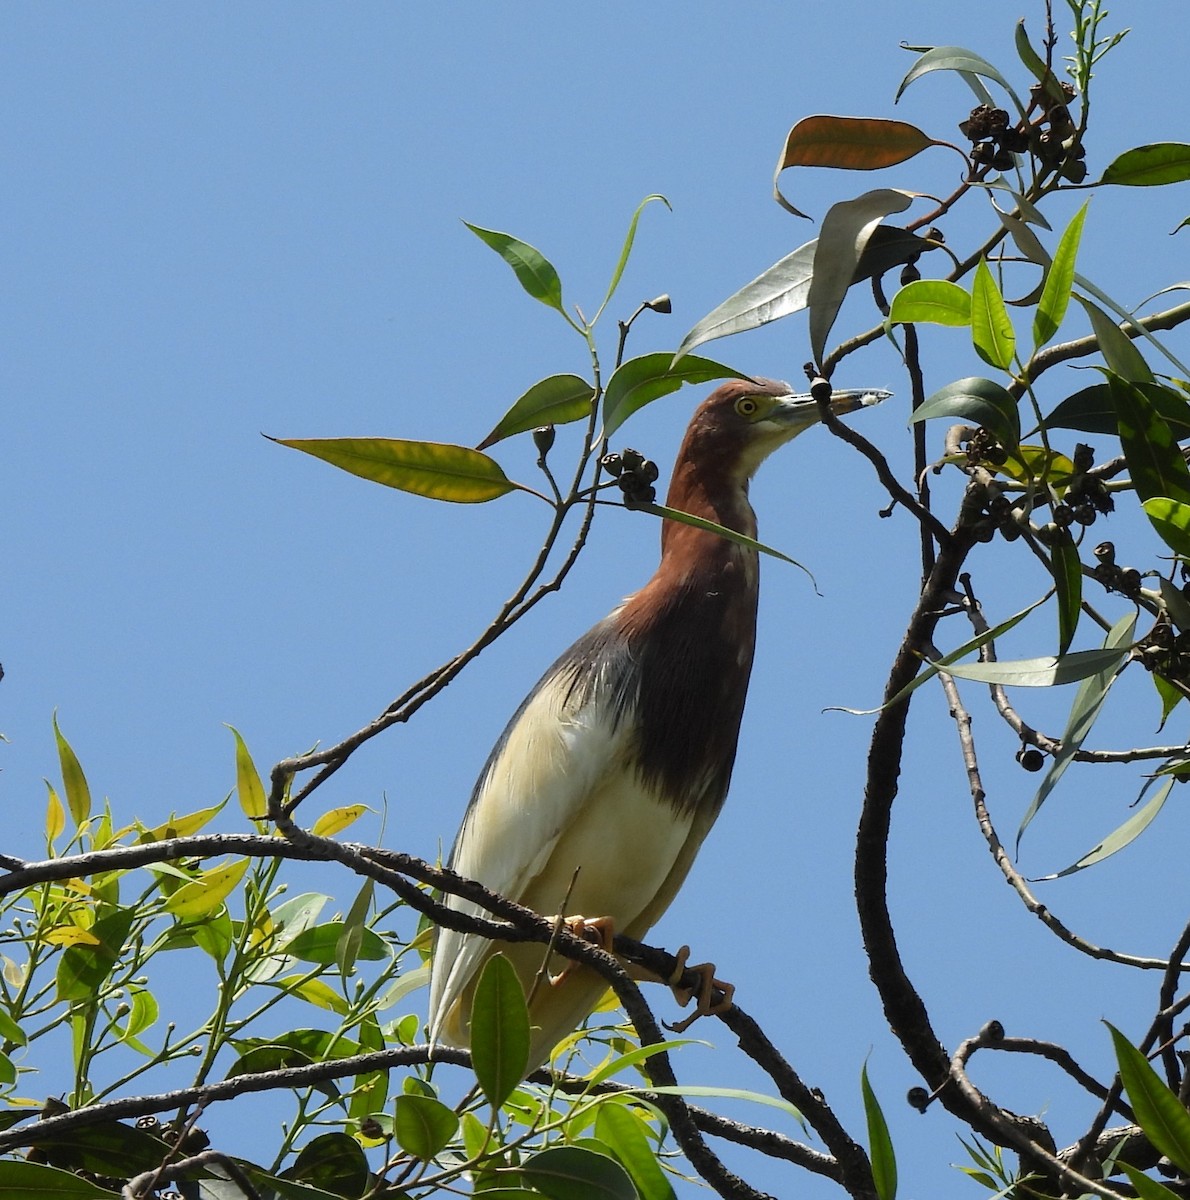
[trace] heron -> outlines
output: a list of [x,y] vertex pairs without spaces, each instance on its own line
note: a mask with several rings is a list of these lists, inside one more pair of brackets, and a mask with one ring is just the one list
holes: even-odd
[[[732,773],[756,643],[759,567],[757,550],[704,528],[664,519],[659,566],[651,579],[560,655],[531,690],[500,735],[479,777],[449,859],[450,869],[545,916],[563,917],[572,928],[641,939],[670,905],[725,801]],[[720,385],[694,411],[673,468],[666,505],[756,540],[757,526],[748,484],[766,457],[820,420],[818,401],[775,380],[739,378]],[[608,986],[593,968],[562,959],[537,942],[502,943],[439,926],[432,955],[429,1014],[430,1043],[466,1047],[474,987],[489,957],[498,950],[511,961],[527,995],[532,1032],[529,1069],[544,1063],[558,1042],[588,1018]],[[886,398],[887,391],[833,392],[830,409],[840,415]],[[455,911],[480,914],[481,906],[449,895],[444,902]]]

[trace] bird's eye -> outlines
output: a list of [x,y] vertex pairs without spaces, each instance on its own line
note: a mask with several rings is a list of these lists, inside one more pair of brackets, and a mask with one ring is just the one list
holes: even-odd
[[759,406],[756,400],[750,397],[743,397],[736,401],[735,408],[738,414],[745,417],[752,417],[757,413]]

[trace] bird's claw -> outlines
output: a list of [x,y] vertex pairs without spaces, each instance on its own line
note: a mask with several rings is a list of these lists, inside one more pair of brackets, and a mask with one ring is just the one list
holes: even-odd
[[[595,945],[609,953],[613,952],[615,932],[615,920],[610,917],[587,918],[580,915],[555,918],[556,924],[565,926],[571,934]],[[560,973],[548,975],[550,986],[558,986],[580,965],[571,960]]]
[[[711,963],[687,965],[690,952],[690,946],[681,946],[676,955],[677,963],[667,982],[680,1006],[685,1007],[697,996],[697,1007],[691,1015],[674,1024],[665,1023],[666,1030],[681,1034],[702,1016],[715,1015],[728,1011],[734,1004],[735,985],[715,978],[715,966]],[[689,971],[699,976],[699,983],[694,987],[683,985],[681,981]]]

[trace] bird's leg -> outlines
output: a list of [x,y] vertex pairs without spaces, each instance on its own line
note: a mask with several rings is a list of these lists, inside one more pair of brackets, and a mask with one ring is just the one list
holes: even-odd
[[[589,918],[579,915],[567,917],[557,917],[552,919],[558,924],[565,925],[571,934],[595,945],[609,953],[613,953],[614,936],[616,931],[614,919],[610,917]],[[548,976],[551,986],[558,986],[580,965],[572,961],[560,973]]]
[[[679,1005],[684,1008],[697,996],[697,1007],[690,1016],[674,1024],[665,1024],[670,1032],[682,1033],[700,1017],[725,1012],[732,1008],[735,985],[715,978],[715,964],[704,963],[687,966],[691,947],[683,945],[676,954],[677,964],[668,979],[663,980],[671,989]],[[681,980],[688,971],[697,974],[701,981],[693,988],[682,985]]]

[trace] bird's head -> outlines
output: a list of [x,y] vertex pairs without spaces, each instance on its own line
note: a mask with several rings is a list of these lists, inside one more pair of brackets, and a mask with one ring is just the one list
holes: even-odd
[[[808,393],[795,394],[787,383],[765,379],[734,379],[720,386],[699,407],[692,418],[680,458],[725,467],[738,483],[745,483],[772,452],[820,420],[818,403]],[[885,399],[889,393],[873,389],[864,391],[837,391],[832,394],[831,408],[838,416]]]

